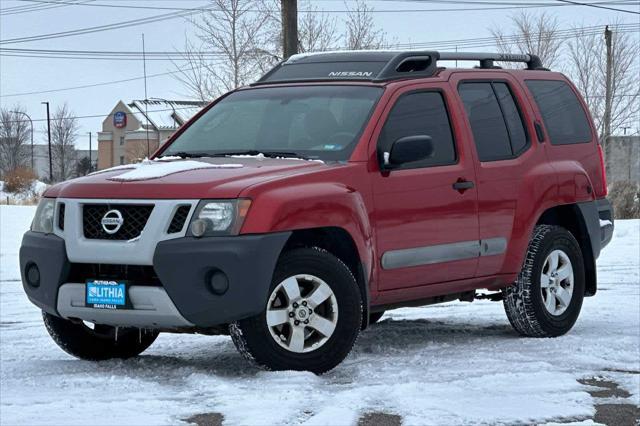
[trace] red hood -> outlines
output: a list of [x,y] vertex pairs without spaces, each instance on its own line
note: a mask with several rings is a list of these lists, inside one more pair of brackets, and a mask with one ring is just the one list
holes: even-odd
[[207,168],[183,171],[151,179],[132,181],[115,181],[111,179],[128,171],[120,169],[100,172],[58,184],[46,191],[45,196],[50,197],[77,198],[140,199],[193,199],[216,198],[235,198],[247,187],[272,179],[318,170],[327,166],[320,162],[291,159],[217,158],[197,160],[212,164],[239,164],[243,167],[231,168]]

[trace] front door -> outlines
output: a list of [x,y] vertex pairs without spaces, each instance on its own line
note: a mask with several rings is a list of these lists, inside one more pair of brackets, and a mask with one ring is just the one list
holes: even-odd
[[401,90],[393,96],[387,108],[385,115],[374,135],[379,153],[389,152],[393,142],[405,136],[427,135],[432,138],[434,149],[431,156],[423,160],[407,163],[391,171],[381,171],[379,167],[370,167],[374,205],[373,219],[376,225],[376,240],[380,264],[378,286],[380,291],[419,286],[474,277],[478,261],[479,241],[477,193],[472,159],[463,141],[464,135],[450,123],[460,122],[460,111],[445,92],[444,87],[436,84],[414,86],[409,90]]

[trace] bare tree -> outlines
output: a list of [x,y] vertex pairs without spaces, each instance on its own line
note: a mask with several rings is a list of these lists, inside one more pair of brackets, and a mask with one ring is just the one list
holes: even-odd
[[[253,80],[260,72],[259,62],[270,55],[264,47],[269,41],[268,21],[272,15],[263,6],[262,1],[250,0],[211,0],[212,9],[191,20],[196,32],[197,42],[187,40],[183,57],[186,63],[185,67],[179,67],[176,76],[192,94],[202,100],[209,100],[224,92],[235,89]],[[219,54],[219,59],[215,60],[210,59],[211,53]]]
[[604,28],[602,33],[587,32],[583,29],[576,29],[575,34],[569,42],[569,74],[584,98],[590,110],[603,143],[607,142],[607,127],[610,134],[615,134],[623,127],[633,124],[640,109],[640,91],[638,54],[640,54],[640,44],[633,34],[618,31],[617,26],[613,24],[612,29],[611,84],[611,119],[609,124],[605,122],[606,98],[606,72],[607,64]]
[[[527,53],[537,55],[541,60],[544,66],[550,68],[558,64],[559,62],[563,40],[559,35],[559,24],[557,18],[544,12],[537,15],[533,15],[524,11],[510,17],[513,28],[509,28],[510,34],[505,33],[503,27],[495,27],[490,29],[495,41],[498,50],[502,53]],[[506,63],[500,65],[511,68],[514,64]]]
[[73,115],[66,102],[56,110],[51,119],[51,144],[54,174],[54,179],[61,181],[68,179],[72,176],[75,171],[75,152],[74,145],[78,135],[79,126],[77,119]]
[[345,34],[346,48],[352,50],[360,50],[379,49],[385,46],[386,33],[375,24],[372,13],[374,9],[366,4],[363,0],[357,0],[355,5],[352,9],[345,3],[348,10],[345,22],[346,27]]
[[326,13],[322,13],[318,8],[312,5],[311,2],[306,2],[305,11],[299,15],[298,32],[299,48],[299,52],[313,52],[330,50],[338,46],[341,37],[338,33],[337,28],[337,19]]
[[27,144],[30,139],[31,133],[31,129],[29,121],[25,118],[24,114],[25,110],[21,106],[17,105],[10,109],[0,108],[0,176],[4,174],[26,164],[28,153]]

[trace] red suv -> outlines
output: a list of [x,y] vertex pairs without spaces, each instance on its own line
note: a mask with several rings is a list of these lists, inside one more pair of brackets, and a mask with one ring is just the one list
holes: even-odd
[[[342,361],[350,351],[360,331],[380,318],[387,309],[485,297],[503,301],[510,324],[523,336],[559,336],[569,331],[578,317],[584,297],[596,294],[596,259],[613,234],[613,218],[596,131],[582,98],[564,75],[544,69],[534,55],[375,51],[293,55],[255,83],[220,97],[179,130],[149,161],[105,170],[50,187],[39,205],[30,231],[25,234],[20,252],[23,285],[30,300],[42,309],[47,330],[62,349],[79,358],[93,360],[133,357],[144,351],[161,332],[229,333],[241,354],[265,368],[326,372]],[[438,66],[438,61],[471,60],[480,62],[474,69],[449,69]],[[502,70],[493,61],[523,62],[526,70]]]

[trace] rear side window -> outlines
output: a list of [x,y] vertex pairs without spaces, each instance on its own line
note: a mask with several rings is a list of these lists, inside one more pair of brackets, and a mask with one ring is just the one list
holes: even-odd
[[471,127],[480,161],[492,161],[513,158],[522,152],[527,146],[527,137],[519,110],[507,85],[499,82],[470,82],[459,85],[459,92],[465,108]]
[[434,153],[430,158],[410,163],[404,168],[415,168],[456,163],[456,155],[449,117],[441,92],[416,92],[404,95],[394,104],[381,133],[378,144],[380,151],[389,152],[394,141],[406,136],[427,135],[431,137],[434,145]]
[[505,121],[510,137],[513,153],[516,155],[523,151],[527,145],[527,135],[524,128],[523,121],[512,94],[506,83],[493,83],[493,88],[501,106]]
[[587,116],[575,93],[565,81],[538,80],[526,80],[526,84],[532,93],[541,113],[551,144],[556,145],[587,143],[592,140],[591,130]]

